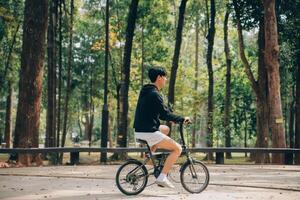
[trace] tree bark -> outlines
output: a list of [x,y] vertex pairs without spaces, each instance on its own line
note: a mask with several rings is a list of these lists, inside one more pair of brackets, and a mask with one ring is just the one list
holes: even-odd
[[[84,120],[80,121],[83,123],[84,127],[83,140],[85,140],[89,141],[90,139],[90,134],[92,127],[93,129],[92,118],[93,113],[92,111],[93,107],[92,103],[93,103],[91,99],[91,91],[86,91],[83,95],[82,100],[83,112],[83,116],[85,120],[83,121]],[[89,83],[89,88],[91,88],[91,84],[90,85]],[[90,83],[93,81],[91,80],[90,80]],[[90,78],[92,79],[92,77]],[[92,76],[92,73],[91,74]]]
[[[264,60],[264,21],[261,19],[259,23],[258,46],[259,57],[258,60],[258,80],[256,81],[252,72],[251,67],[246,57],[244,47],[243,35],[242,33],[241,18],[238,6],[236,0],[233,1],[233,2],[236,15],[238,36],[239,42],[239,51],[240,57],[244,66],[245,72],[250,82],[252,90],[253,90],[256,97],[256,108],[257,114],[256,112],[257,117],[256,121],[257,129],[257,136],[256,147],[267,148],[268,146],[269,122],[268,124],[269,116],[268,98],[267,75]],[[255,155],[251,155],[255,160],[256,163],[269,163],[269,158],[268,154],[256,153]]]
[[[206,59],[207,66],[208,72],[209,83],[208,90],[208,102],[207,113],[208,111],[207,120],[207,147],[213,147],[213,108],[214,102],[213,98],[214,88],[214,79],[213,75],[212,56],[214,43],[215,29],[215,16],[216,12],[215,7],[215,2],[214,0],[210,0],[210,20],[207,38],[208,44]],[[213,159],[213,154],[208,152],[207,157],[208,161]]]
[[[268,148],[269,128],[269,114],[268,91],[268,80],[266,68],[264,60],[265,44],[264,45],[265,40],[264,33],[264,21],[262,18],[259,23],[258,44],[258,77],[257,84],[256,104],[257,110],[256,108],[257,126],[257,147],[264,148]],[[269,163],[270,159],[269,154],[263,153],[256,153],[254,158],[256,163]]]
[[[182,34],[184,23],[184,17],[187,0],[182,0],[179,9],[179,13],[178,24],[176,32],[176,37],[175,48],[173,57],[172,61],[172,65],[170,77],[168,95],[168,105],[171,111],[173,111],[174,107],[175,97],[175,87],[176,77],[178,66],[180,51],[182,40]],[[168,123],[168,125],[171,129],[171,123]],[[171,130],[170,132],[169,136],[171,134]]]
[[59,3],[59,39],[58,43],[59,49],[58,71],[58,90],[57,109],[57,121],[56,146],[59,147],[60,145],[60,141],[61,123],[61,100],[62,82],[62,0],[60,0]]
[[[300,148],[300,51],[297,51],[296,56],[297,69],[296,80],[296,90],[295,109],[296,113],[295,120],[295,148]],[[295,154],[295,164],[300,165],[300,154],[298,153],[299,154]],[[297,49],[300,49],[300,42],[298,39],[297,44]]]
[[[266,65],[268,78],[269,97],[270,113],[270,127],[272,135],[272,148],[286,148],[285,137],[285,132],[283,124],[283,119],[281,103],[280,84],[279,64],[278,60],[279,54],[278,35],[277,28],[277,23],[275,11],[275,0],[263,0],[264,7],[265,39],[265,58],[264,60]],[[272,154],[272,163],[284,164],[284,158],[282,154]]]
[[[225,146],[227,147],[231,147],[231,143],[230,124],[230,120],[231,100],[231,63],[230,50],[228,42],[228,20],[230,13],[228,9],[227,9],[225,14],[224,25],[224,49],[226,60],[226,65],[227,69],[226,74],[226,90],[224,110],[224,120],[225,140]],[[226,153],[226,159],[231,159],[232,157],[231,153],[230,152]]]
[[47,38],[47,53],[48,63],[47,68],[48,66],[47,73],[47,111],[46,124],[46,128],[45,147],[55,147],[56,145],[56,119],[55,121],[56,115],[56,89],[55,91],[56,85],[56,49],[56,40],[57,14],[57,1],[50,1],[49,4],[49,22]]
[[[109,113],[107,100],[108,90],[108,72],[109,44],[109,0],[106,0],[106,4],[105,31],[106,35],[105,44],[105,67],[104,86],[104,103],[102,112],[101,135],[101,147],[107,147],[108,137],[109,117]],[[107,153],[102,151],[100,161],[105,163],[107,160]]]
[[294,145],[295,128],[294,130],[295,126],[295,98],[294,100],[295,96],[295,91],[293,87],[293,93],[292,102],[290,103],[289,110],[289,116],[290,114],[288,126],[289,132],[289,148],[294,148],[295,144]]
[[120,90],[120,112],[119,114],[120,120],[118,128],[117,145],[120,147],[126,147],[127,145],[127,139],[128,117],[128,94],[130,79],[130,69],[131,59],[132,43],[134,35],[134,31],[136,22],[137,15],[137,11],[139,0],[132,0],[130,5],[128,18],[126,32],[126,40],[124,50],[124,59],[122,67],[121,85]]
[[13,89],[11,84],[9,81],[8,87],[9,91],[6,102],[6,110],[5,127],[4,140],[6,144],[6,148],[10,148],[11,146],[12,128],[12,99]]
[[[38,147],[39,143],[39,139],[40,107],[42,90],[43,68],[45,49],[45,40],[47,28],[48,6],[48,0],[26,0],[25,5],[23,29],[23,40],[21,58],[21,66],[19,88],[19,96],[15,131],[16,137],[15,147],[27,148]],[[29,154],[20,154],[18,160],[21,164],[30,165],[32,158]],[[36,161],[38,156],[34,156]]]
[[74,0],[71,0],[70,5],[70,9],[71,7],[70,15],[69,34],[69,39],[68,58],[67,79],[66,93],[64,109],[64,115],[63,132],[62,136],[61,145],[63,147],[65,146],[65,142],[67,133],[68,115],[69,111],[68,106],[69,108],[69,101],[71,90],[70,85],[71,81],[71,77],[72,59],[73,59],[72,56],[73,38],[73,23],[74,5]]

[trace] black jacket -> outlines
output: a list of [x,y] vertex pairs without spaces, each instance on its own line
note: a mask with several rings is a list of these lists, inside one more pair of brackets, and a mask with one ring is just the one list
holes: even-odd
[[134,127],[136,132],[154,132],[159,130],[160,123],[159,119],[167,121],[180,122],[181,122],[185,119],[183,117],[172,114],[166,106],[164,105],[162,96],[160,95],[158,90],[156,86],[152,84],[146,84],[148,85],[144,85],[140,92],[138,101],[135,114]]

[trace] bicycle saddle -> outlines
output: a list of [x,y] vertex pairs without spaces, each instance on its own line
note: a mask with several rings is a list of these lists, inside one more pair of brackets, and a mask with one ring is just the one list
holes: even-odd
[[144,144],[148,145],[147,141],[140,139],[136,139],[136,141],[142,144]]

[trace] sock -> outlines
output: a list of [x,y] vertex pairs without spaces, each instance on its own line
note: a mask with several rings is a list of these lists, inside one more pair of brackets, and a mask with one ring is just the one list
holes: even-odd
[[160,173],[160,174],[157,179],[159,181],[163,181],[166,177],[167,175],[163,173]]

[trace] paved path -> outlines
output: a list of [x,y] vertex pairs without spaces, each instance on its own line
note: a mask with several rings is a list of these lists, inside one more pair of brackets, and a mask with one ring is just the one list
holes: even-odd
[[[167,189],[158,187],[155,185],[148,186],[140,195],[128,197],[122,194],[116,186],[114,178],[118,165],[102,165],[100,166],[69,166],[47,167],[9,168],[4,168],[0,169],[0,200],[29,200],[44,199],[67,200],[77,200],[86,199],[99,200],[106,199],[113,200],[126,199],[169,200],[173,199],[184,200],[188,199],[193,200],[225,200],[246,199],[265,200],[263,199],[280,200],[296,200],[300,199],[300,166],[288,166],[266,165],[262,166],[254,165],[208,165],[211,177],[210,184],[206,190],[199,194],[189,194],[181,187],[180,183],[175,183],[176,189]],[[149,182],[153,183],[154,179],[150,179]]]

